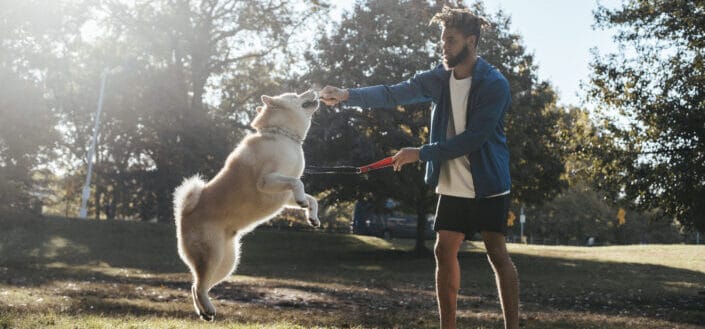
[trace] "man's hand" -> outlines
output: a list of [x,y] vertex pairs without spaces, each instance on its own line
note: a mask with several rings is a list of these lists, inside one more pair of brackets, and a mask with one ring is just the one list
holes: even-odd
[[406,147],[408,148],[403,148],[399,151],[393,156],[393,165],[394,171],[400,171],[403,165],[410,163],[415,162],[420,160],[419,154],[420,148]]
[[347,101],[349,97],[349,94],[347,90],[331,86],[327,86],[319,91],[319,97],[322,102],[328,106],[338,105],[340,102]]

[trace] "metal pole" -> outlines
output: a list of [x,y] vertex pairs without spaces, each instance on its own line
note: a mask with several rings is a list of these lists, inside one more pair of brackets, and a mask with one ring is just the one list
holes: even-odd
[[86,218],[87,214],[87,204],[90,193],[90,184],[92,173],[93,161],[100,119],[103,104],[104,92],[108,70],[106,67],[101,74],[101,83],[97,108],[91,144],[87,156],[88,170],[82,193],[82,199],[79,214],[79,218]]
[[520,212],[520,238],[522,241],[523,243],[524,239],[524,224],[526,220],[526,218],[524,212],[524,207],[522,204]]

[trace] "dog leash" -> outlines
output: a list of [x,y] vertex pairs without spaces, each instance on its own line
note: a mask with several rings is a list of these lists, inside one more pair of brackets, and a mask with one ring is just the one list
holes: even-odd
[[375,170],[384,168],[389,167],[393,165],[393,157],[390,156],[379,161],[366,165],[360,167],[350,166],[333,166],[329,167],[321,166],[314,166],[306,167],[303,174],[363,174]]

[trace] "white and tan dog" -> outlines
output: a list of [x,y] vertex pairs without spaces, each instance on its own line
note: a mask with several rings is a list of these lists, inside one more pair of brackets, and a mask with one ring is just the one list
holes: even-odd
[[231,274],[238,263],[240,238],[245,234],[275,215],[285,206],[298,206],[306,209],[309,222],[314,227],[321,225],[317,216],[318,202],[304,191],[304,185],[300,179],[305,165],[302,144],[311,123],[311,117],[319,105],[316,92],[309,91],[299,95],[293,93],[285,94],[276,97],[262,96],[264,106],[258,108],[258,114],[250,125],[257,131],[245,137],[229,156],[220,172],[207,183],[197,176],[187,179],[174,191],[174,207],[179,253],[182,259],[189,267],[193,276],[192,297],[197,312],[205,320],[214,320],[215,310],[208,296],[208,291]]

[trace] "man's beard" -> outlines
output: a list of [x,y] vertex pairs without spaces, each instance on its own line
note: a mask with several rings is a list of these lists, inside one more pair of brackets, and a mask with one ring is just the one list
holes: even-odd
[[465,60],[469,55],[469,48],[466,44],[461,51],[460,53],[459,53],[455,56],[447,56],[445,61],[444,62],[446,68],[448,69],[453,68]]

